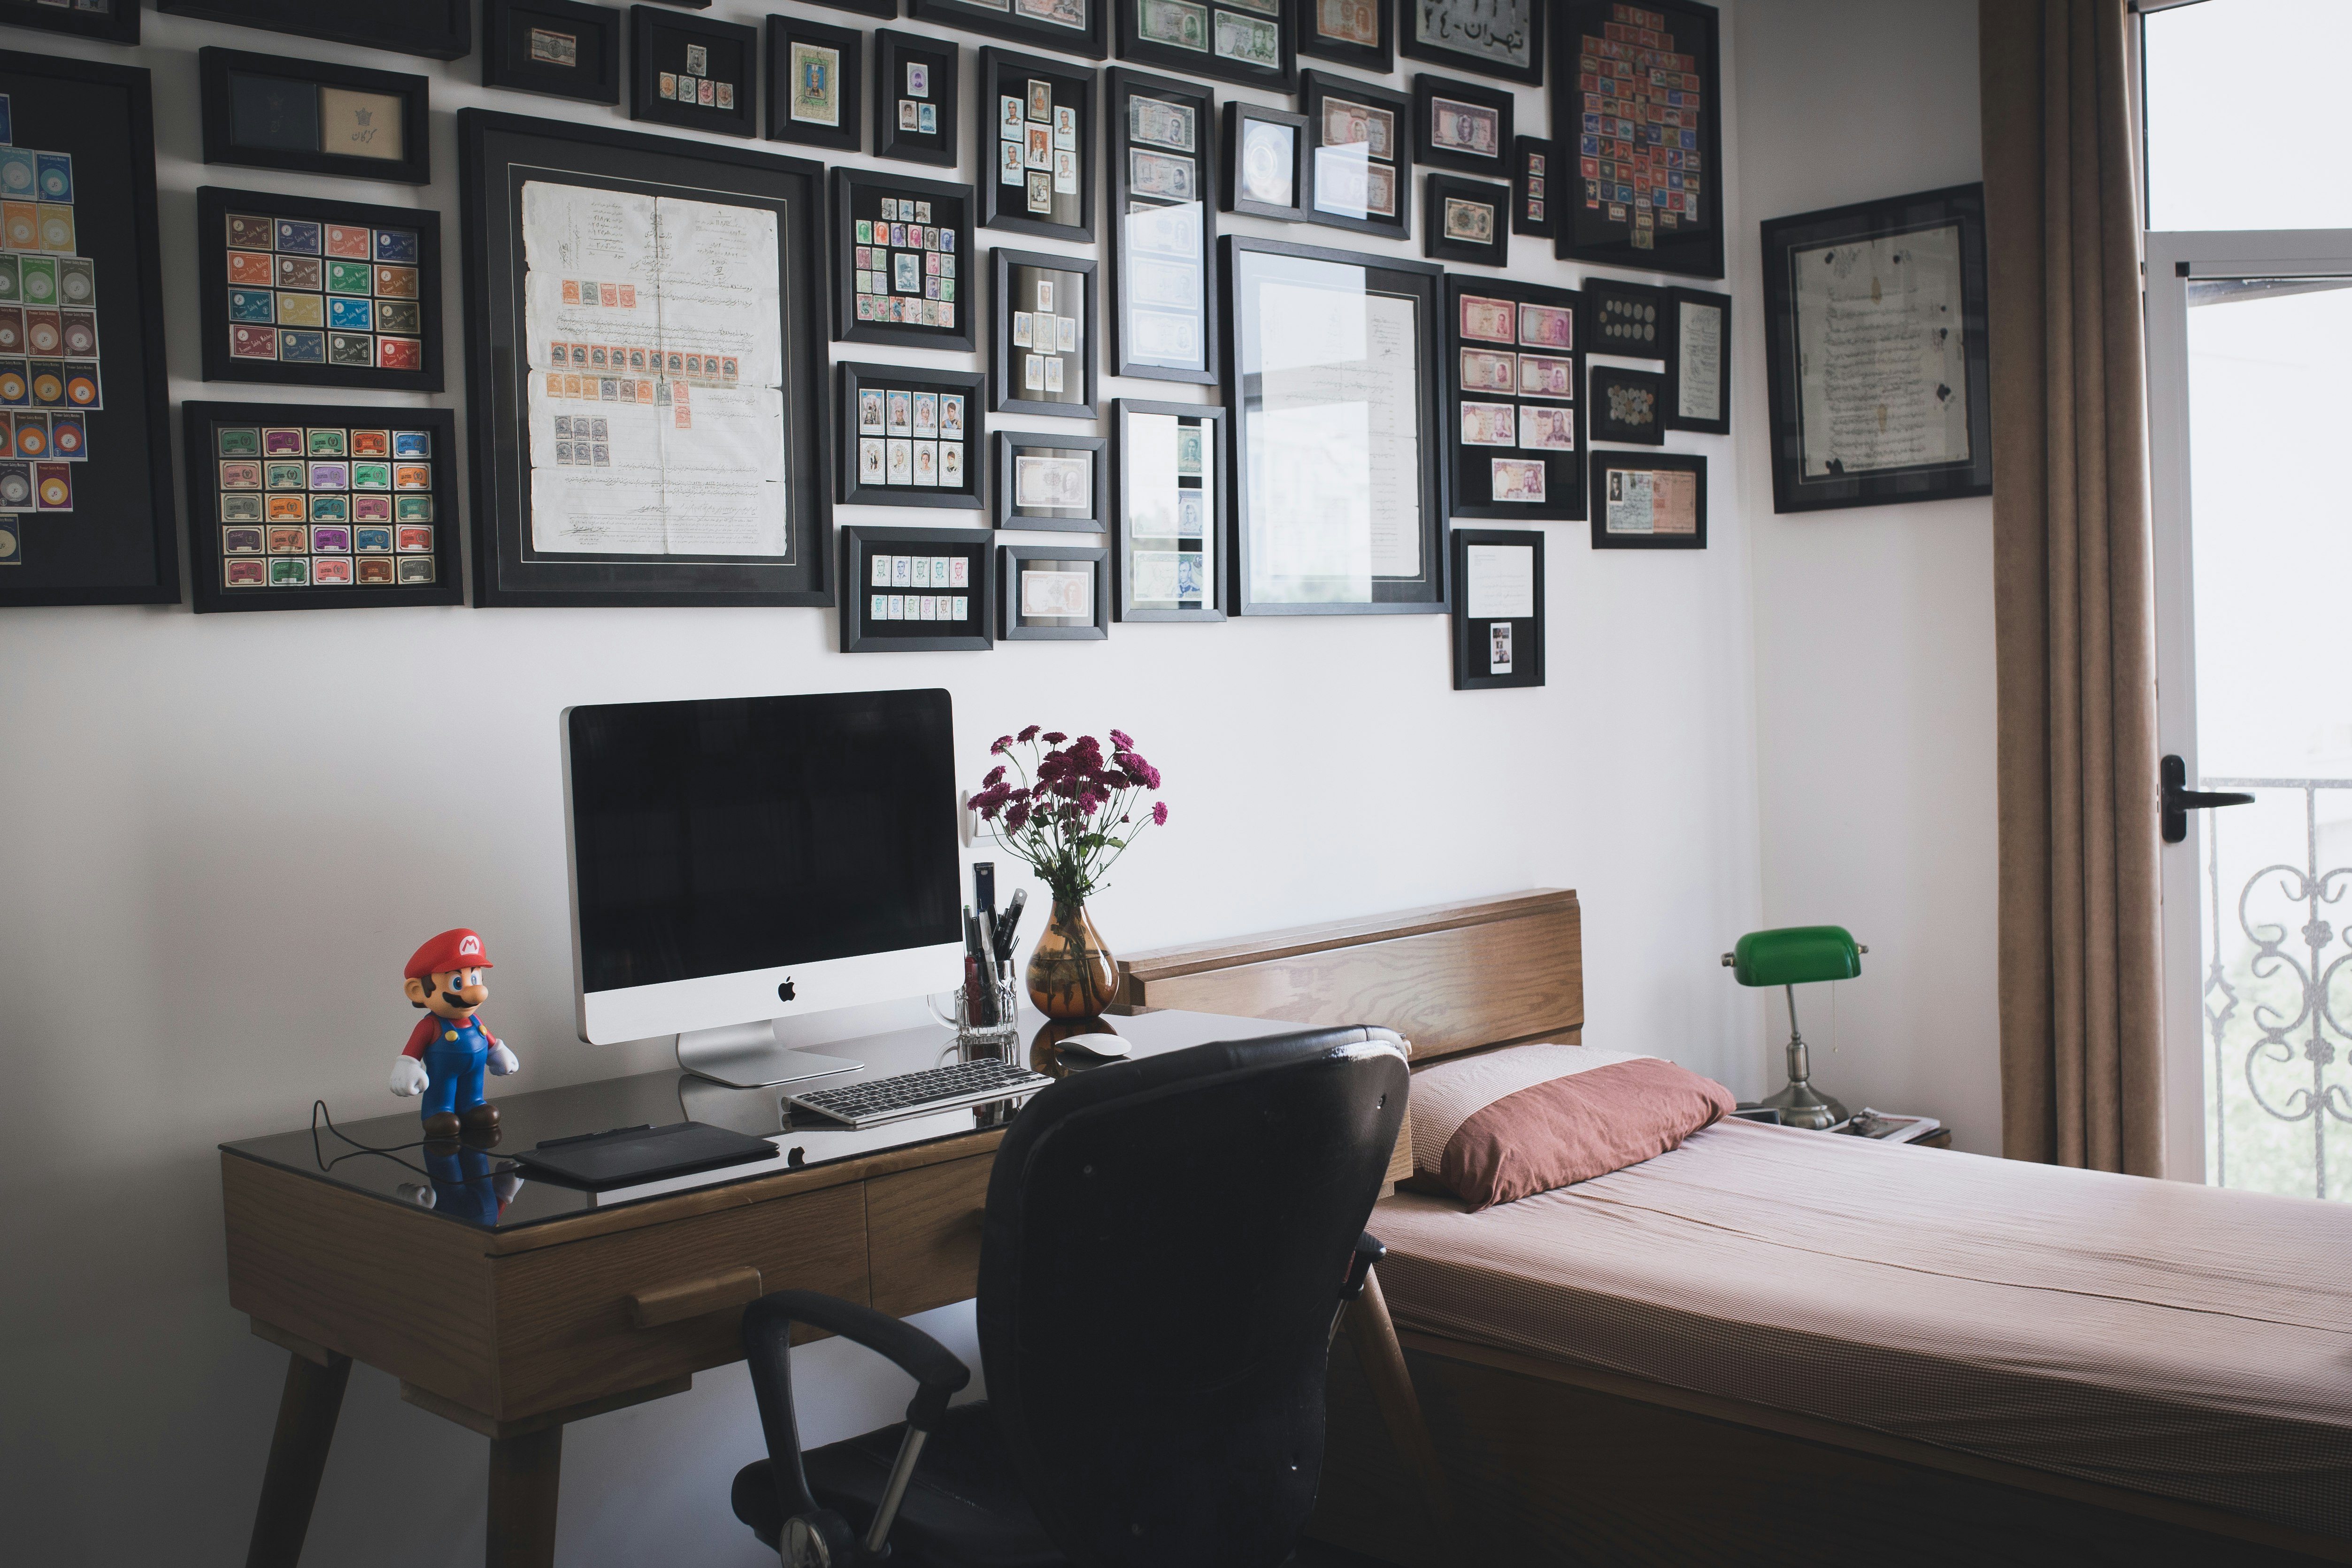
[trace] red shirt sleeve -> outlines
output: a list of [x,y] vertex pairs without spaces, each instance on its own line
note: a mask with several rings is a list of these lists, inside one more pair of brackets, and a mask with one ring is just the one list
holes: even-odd
[[402,1053],[408,1057],[420,1058],[440,1023],[437,1016],[429,1013],[419,1020]]

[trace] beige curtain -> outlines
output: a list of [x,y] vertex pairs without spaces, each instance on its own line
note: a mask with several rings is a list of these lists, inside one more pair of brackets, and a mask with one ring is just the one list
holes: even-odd
[[2151,531],[2147,505],[2135,118],[2129,92],[2126,0],[1979,0],[1980,69],[1989,248],[1998,682],[2000,1012],[2004,1152],[2009,1156],[2158,1176],[2163,1170],[2158,843]]

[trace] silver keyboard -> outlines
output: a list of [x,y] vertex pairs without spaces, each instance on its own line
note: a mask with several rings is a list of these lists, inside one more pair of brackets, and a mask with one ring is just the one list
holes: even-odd
[[938,1068],[785,1095],[785,1104],[858,1129],[969,1105],[1032,1093],[1054,1080],[1017,1064],[990,1059]]

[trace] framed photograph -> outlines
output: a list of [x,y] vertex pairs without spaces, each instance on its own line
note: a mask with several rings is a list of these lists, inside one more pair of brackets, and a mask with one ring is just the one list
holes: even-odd
[[1002,640],[1076,641],[1107,639],[1109,616],[1108,551],[1101,546],[1053,546],[1022,543],[999,546],[1000,613],[999,636]]
[[1509,186],[1433,173],[1424,176],[1423,252],[1430,258],[1461,261],[1499,268],[1508,265],[1510,190]]
[[845,653],[985,651],[994,645],[997,554],[989,531],[969,528],[868,527],[849,524],[841,528],[841,651]]
[[823,243],[824,192],[819,165],[742,146],[467,110],[458,116],[463,242],[467,255],[466,342],[475,603],[481,605],[832,605]]
[[1665,359],[1673,319],[1665,289],[1588,275],[1582,282],[1591,335],[1588,346],[1591,353],[1645,360]]
[[1082,242],[1093,240],[1095,212],[1096,84],[1094,69],[986,47],[979,50],[977,139],[992,166],[982,170],[978,187],[981,226]]
[[958,162],[957,100],[961,49],[955,42],[878,28],[874,34],[874,153],[881,157],[954,168]]
[[1991,488],[1983,187],[1970,184],[1764,222],[1764,297],[1775,510],[1784,512],[1990,494]]
[[1398,0],[1407,15],[1400,47],[1407,57],[1529,85],[1541,85],[1544,72],[1544,0]]
[[155,0],[159,12],[440,59],[458,59],[472,51],[472,0]]
[[1109,458],[1105,438],[1000,430],[994,433],[996,527],[1001,530],[1091,532],[1104,531],[1108,514]]
[[1386,77],[1393,68],[1395,0],[1293,0],[1294,46],[1296,56],[1349,66],[1370,75]]
[[424,184],[431,182],[428,142],[429,81],[424,77],[259,55],[208,47],[198,50],[205,162]]
[[1418,72],[1412,81],[1414,157],[1424,165],[1460,171],[1499,180],[1512,177],[1516,94],[1509,90]]
[[759,134],[756,109],[759,33],[749,26],[684,16],[666,6],[638,4],[630,9],[631,62],[630,115],[633,120],[748,138]]
[[1456,691],[1545,685],[1545,536],[1542,531],[1455,529],[1449,537],[1454,577],[1457,589],[1453,615],[1453,686]]
[[1122,621],[1212,621],[1226,619],[1226,574],[1223,561],[1231,454],[1225,409],[1221,406],[1118,399],[1114,406],[1118,494],[1115,539],[1114,615]]
[[1719,435],[1729,434],[1728,395],[1728,358],[1731,342],[1731,299],[1727,295],[1678,287],[1667,289],[1670,312],[1670,342],[1665,362],[1664,426]]
[[1179,71],[1190,76],[1276,89],[1287,89],[1295,77],[1293,41],[1283,19],[1286,8],[1302,0],[1101,0],[1116,7],[1117,54],[1122,60]]
[[1695,0],[1654,0],[1633,5],[1619,0],[1561,0],[1553,17],[1552,140],[1564,159],[1575,149],[1577,166],[1559,172],[1569,182],[1553,208],[1555,254],[1559,258],[1711,279],[1724,276],[1722,117],[1717,10]]
[[1581,300],[1574,291],[1499,279],[1448,275],[1445,292],[1444,409],[1451,516],[1454,518],[1540,521],[1580,520],[1585,509],[1582,405],[1577,401],[1583,366],[1578,316]]
[[150,86],[147,69],[7,51],[0,53],[0,110],[9,121],[0,157],[0,189],[23,195],[0,207],[0,605],[179,603],[179,590]]
[[608,105],[620,103],[621,12],[611,7],[572,0],[483,0],[482,84]]
[[971,351],[974,344],[969,290],[973,263],[971,187],[902,175],[887,171],[835,167],[832,172],[835,341]]
[[794,16],[771,15],[767,19],[769,94],[766,135],[770,141],[788,142],[854,153],[862,151],[863,33],[856,28],[835,26]]
[[140,0],[72,0],[67,5],[58,0],[0,0],[0,23],[127,44],[140,42]]
[[1108,55],[1105,7],[1111,0],[1013,0],[1009,6],[1000,0],[909,0],[908,16],[914,19],[1097,60]]
[[374,605],[453,605],[464,603],[456,478],[455,414],[449,410],[404,406],[253,405],[191,401],[183,405],[190,555],[196,612],[355,608]]
[[1706,538],[1706,458],[1696,454],[1595,450],[1591,462],[1591,544],[1593,549],[1705,549]]
[[1109,70],[1108,111],[1111,213],[1117,215],[1110,227],[1111,374],[1144,379],[1213,385],[1218,371],[1217,296],[1211,268],[1214,221],[1207,190],[1216,166],[1214,100],[1207,88],[1114,67]]
[[1229,100],[1224,107],[1225,155],[1221,202],[1222,210],[1288,221],[1301,221],[1305,216],[1307,145],[1306,117],[1239,100]]
[[1309,147],[1307,220],[1397,240],[1411,237],[1412,151],[1410,145],[1412,104],[1407,95],[1347,78],[1310,70],[1299,72],[1301,107],[1308,122]]
[[1660,374],[1595,364],[1588,372],[1589,431],[1591,440],[1656,446],[1664,444],[1665,377]]
[[838,366],[840,398],[835,418],[841,435],[835,495],[845,504],[905,506],[981,510],[985,494],[981,419],[984,378],[977,373],[844,362]]
[[206,186],[196,191],[204,379],[422,392],[442,391],[440,214],[431,207],[397,207]]
[[1522,135],[1515,137],[1513,180],[1513,233],[1548,238],[1554,236],[1549,191],[1553,144],[1549,140]]
[[1443,613],[1448,604],[1443,537],[1446,524],[1438,353],[1444,270],[1431,263],[1226,235],[1221,251],[1229,309],[1223,405],[1234,413],[1233,607],[1242,615]]
[[1096,413],[1092,374],[1097,263],[1089,258],[1011,251],[1000,246],[990,252],[993,302],[991,341],[991,411],[1092,418]]

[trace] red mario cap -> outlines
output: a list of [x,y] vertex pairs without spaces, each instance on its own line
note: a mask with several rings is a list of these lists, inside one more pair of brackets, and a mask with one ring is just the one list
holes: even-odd
[[468,968],[488,968],[493,966],[485,955],[482,939],[472,930],[457,927],[430,938],[415,952],[404,972],[404,979],[416,979]]

